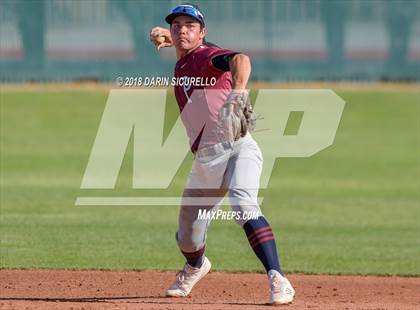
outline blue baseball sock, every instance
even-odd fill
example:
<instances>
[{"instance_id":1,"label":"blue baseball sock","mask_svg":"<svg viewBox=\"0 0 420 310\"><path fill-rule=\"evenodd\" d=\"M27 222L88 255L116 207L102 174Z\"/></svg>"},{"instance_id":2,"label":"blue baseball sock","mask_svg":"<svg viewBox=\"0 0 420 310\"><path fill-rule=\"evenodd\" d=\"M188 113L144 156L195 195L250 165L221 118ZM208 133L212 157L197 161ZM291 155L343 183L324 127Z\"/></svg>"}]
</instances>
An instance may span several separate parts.
<instances>
[{"instance_id":1,"label":"blue baseball sock","mask_svg":"<svg viewBox=\"0 0 420 310\"><path fill-rule=\"evenodd\" d=\"M249 242L256 255L260 260L264 266L267 272L272 269L277 271L283 275L280 265L277 253L275 239L270 225L262 215L258 219L254 220L249 220L242 226L247 236Z\"/></svg>"},{"instance_id":2,"label":"blue baseball sock","mask_svg":"<svg viewBox=\"0 0 420 310\"><path fill-rule=\"evenodd\" d=\"M186 259L188 264L193 267L197 268L201 267L201 266L203 262L205 247L203 247L203 248L197 251L193 252L185 252L181 250L182 253Z\"/></svg>"}]
</instances>

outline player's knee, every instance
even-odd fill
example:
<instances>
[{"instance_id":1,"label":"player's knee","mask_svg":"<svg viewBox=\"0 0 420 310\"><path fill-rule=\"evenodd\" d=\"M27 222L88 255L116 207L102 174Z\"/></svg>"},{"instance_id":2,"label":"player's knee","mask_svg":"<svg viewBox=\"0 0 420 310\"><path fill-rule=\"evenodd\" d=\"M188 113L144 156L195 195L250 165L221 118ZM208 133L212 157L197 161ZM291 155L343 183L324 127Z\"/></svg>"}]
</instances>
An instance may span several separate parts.
<instances>
[{"instance_id":1,"label":"player's knee","mask_svg":"<svg viewBox=\"0 0 420 310\"><path fill-rule=\"evenodd\" d=\"M229 189L229 198L232 205L236 205L240 204L249 203L257 204L258 196L258 189L254 189L242 188L235 187Z\"/></svg>"}]
</instances>

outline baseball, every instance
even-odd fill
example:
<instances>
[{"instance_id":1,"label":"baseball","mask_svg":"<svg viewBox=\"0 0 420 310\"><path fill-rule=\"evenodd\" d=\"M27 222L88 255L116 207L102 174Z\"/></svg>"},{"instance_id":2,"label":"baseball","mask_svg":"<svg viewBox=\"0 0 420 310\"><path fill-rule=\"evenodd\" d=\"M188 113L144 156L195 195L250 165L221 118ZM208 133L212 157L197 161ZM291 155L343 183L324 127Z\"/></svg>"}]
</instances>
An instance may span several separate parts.
<instances>
[{"instance_id":1,"label":"baseball","mask_svg":"<svg viewBox=\"0 0 420 310\"><path fill-rule=\"evenodd\" d=\"M156 38L156 43L157 41L160 45L161 44L165 42L165 37L164 36L160 36Z\"/></svg>"}]
</instances>

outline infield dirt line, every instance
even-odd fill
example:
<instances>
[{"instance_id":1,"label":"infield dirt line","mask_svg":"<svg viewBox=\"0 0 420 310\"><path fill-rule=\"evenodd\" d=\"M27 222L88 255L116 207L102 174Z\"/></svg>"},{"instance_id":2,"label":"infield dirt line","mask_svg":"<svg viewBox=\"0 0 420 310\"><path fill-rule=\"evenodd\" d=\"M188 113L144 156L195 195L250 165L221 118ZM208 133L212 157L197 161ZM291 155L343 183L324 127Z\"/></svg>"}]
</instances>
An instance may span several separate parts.
<instances>
[{"instance_id":1,"label":"infield dirt line","mask_svg":"<svg viewBox=\"0 0 420 310\"><path fill-rule=\"evenodd\" d=\"M267 304L268 298L268 283L265 275L256 273L232 273L212 272L199 283L188 298L168 298L164 296L165 290L175 278L175 272L152 271L81 271L59 270L4 270L0 270L1 286L0 309L176 309L273 309ZM420 305L420 277L345 276L292 274L288 276L297 291L295 302L287 309L418 309Z\"/></svg>"}]
</instances>

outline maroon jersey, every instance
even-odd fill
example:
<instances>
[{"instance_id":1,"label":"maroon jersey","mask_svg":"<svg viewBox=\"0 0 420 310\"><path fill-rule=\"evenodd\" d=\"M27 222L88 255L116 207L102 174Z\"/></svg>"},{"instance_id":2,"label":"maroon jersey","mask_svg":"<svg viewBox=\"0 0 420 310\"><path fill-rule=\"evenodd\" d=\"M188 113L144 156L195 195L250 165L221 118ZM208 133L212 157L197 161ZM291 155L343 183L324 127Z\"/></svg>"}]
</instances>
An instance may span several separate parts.
<instances>
[{"instance_id":1,"label":"maroon jersey","mask_svg":"<svg viewBox=\"0 0 420 310\"><path fill-rule=\"evenodd\" d=\"M174 86L176 99L181 113L181 117L184 124L190 141L191 149L194 153L201 146L214 144L220 142L217 137L216 130L218 114L228 95L232 89L232 77L230 71L224 71L214 66L212 60L214 57L227 54L235 54L236 52L212 46L201 46L178 60L175 66L174 76L179 82ZM190 85L179 85L185 83L186 79L189 79Z\"/></svg>"}]
</instances>

